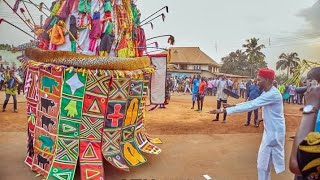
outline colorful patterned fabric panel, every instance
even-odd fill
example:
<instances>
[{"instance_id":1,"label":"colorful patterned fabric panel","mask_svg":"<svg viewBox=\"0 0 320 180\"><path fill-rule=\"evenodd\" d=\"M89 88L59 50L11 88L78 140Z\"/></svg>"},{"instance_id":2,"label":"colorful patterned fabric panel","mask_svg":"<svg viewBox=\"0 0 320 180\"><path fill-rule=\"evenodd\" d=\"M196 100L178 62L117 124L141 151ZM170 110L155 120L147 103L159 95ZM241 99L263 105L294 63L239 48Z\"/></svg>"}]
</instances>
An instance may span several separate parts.
<instances>
[{"instance_id":1,"label":"colorful patterned fabric panel","mask_svg":"<svg viewBox=\"0 0 320 180\"><path fill-rule=\"evenodd\" d=\"M127 108L123 126L122 127L121 150L125 159L130 166L137 166L142 164L146 162L147 161L145 157L141 155L141 153L135 140L136 139L135 134L136 122L138 118L138 114L141 103L143 90L143 79L135 79L131 78L130 80L129 95L127 101Z\"/></svg>"},{"instance_id":2,"label":"colorful patterned fabric panel","mask_svg":"<svg viewBox=\"0 0 320 180\"><path fill-rule=\"evenodd\" d=\"M124 121L127 103L128 94L130 81L126 78L118 79L113 78L112 83L110 87L109 99L106 118L104 126L102 144L102 151L105 158L109 163L118 168L129 172L129 168L127 164L122 155L121 150L120 144L122 135L122 128Z\"/></svg>"},{"instance_id":3,"label":"colorful patterned fabric panel","mask_svg":"<svg viewBox=\"0 0 320 180\"><path fill-rule=\"evenodd\" d=\"M106 112L108 101L109 89L111 77L99 75L94 75L93 73L89 73L87 77L87 82L86 91L84 97L83 114L80 131L80 158L79 156L80 163L81 175L81 179L100 180L104 178L104 173L102 153L102 146L101 142L103 129L104 119Z\"/></svg>"},{"instance_id":4,"label":"colorful patterned fabric panel","mask_svg":"<svg viewBox=\"0 0 320 180\"><path fill-rule=\"evenodd\" d=\"M34 66L30 66L27 70L25 83L24 88L25 96L27 100L27 110L28 128L27 149L28 149L27 154L27 156L25 160L25 162L31 169L34 155L34 138L36 119L37 109L39 97L38 93L36 90L38 89L39 75L39 68L38 66L32 67Z\"/></svg>"},{"instance_id":5,"label":"colorful patterned fabric panel","mask_svg":"<svg viewBox=\"0 0 320 180\"><path fill-rule=\"evenodd\" d=\"M58 117L60 108L61 90L62 85L63 71L57 69L53 67L48 69L42 68L40 69L39 88L40 86L39 93L40 100L39 104L36 119L37 119L35 129L34 155L32 169L46 177L52 163L53 157L55 150L55 145L57 134Z\"/></svg>"},{"instance_id":6,"label":"colorful patterned fabric panel","mask_svg":"<svg viewBox=\"0 0 320 180\"><path fill-rule=\"evenodd\" d=\"M79 148L80 128L82 116L83 101L85 90L87 75L84 73L78 73L74 72L64 71L64 78L62 90L62 94L60 112L58 128L58 135L55 154L52 165L49 172L47 179L64 179L69 180L73 179L75 172L77 164L79 153Z\"/></svg>"}]
</instances>

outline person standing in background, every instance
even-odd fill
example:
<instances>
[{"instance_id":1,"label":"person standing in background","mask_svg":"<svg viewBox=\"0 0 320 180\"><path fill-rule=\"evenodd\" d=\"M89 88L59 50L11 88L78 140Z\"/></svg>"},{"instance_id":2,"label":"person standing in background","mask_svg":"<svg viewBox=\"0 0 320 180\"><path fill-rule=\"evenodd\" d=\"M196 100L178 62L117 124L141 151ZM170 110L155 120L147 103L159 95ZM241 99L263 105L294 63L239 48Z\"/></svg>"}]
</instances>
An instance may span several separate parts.
<instances>
[{"instance_id":1,"label":"person standing in background","mask_svg":"<svg viewBox=\"0 0 320 180\"><path fill-rule=\"evenodd\" d=\"M220 79L216 81L217 87L217 109L220 109L222 104L223 103L227 103L227 101L228 95L223 92L224 89L228 89L229 85L229 82L225 75L223 75ZM216 118L213 120L211 121L219 121L219 114L220 113L216 114ZM224 112L223 121L224 122L226 122L226 118L227 114L225 113Z\"/></svg>"},{"instance_id":2,"label":"person standing in background","mask_svg":"<svg viewBox=\"0 0 320 180\"><path fill-rule=\"evenodd\" d=\"M185 95L187 91L188 91L191 95L192 93L190 86L191 82L189 78L190 77L186 77L184 83L185 87L184 92Z\"/></svg>"},{"instance_id":3,"label":"person standing in background","mask_svg":"<svg viewBox=\"0 0 320 180\"><path fill-rule=\"evenodd\" d=\"M17 91L18 83L14 78L15 75L13 70L11 70L10 72L9 70L9 75L6 75L4 81L4 82L6 85L6 91L5 89L6 98L4 102L2 112L5 112L6 108L7 105L11 96L13 97L14 105L14 112L17 113Z\"/></svg>"},{"instance_id":4,"label":"person standing in background","mask_svg":"<svg viewBox=\"0 0 320 180\"><path fill-rule=\"evenodd\" d=\"M212 82L213 88L213 95L216 96L217 92L217 84L218 78L216 77L214 77Z\"/></svg>"},{"instance_id":5,"label":"person standing in background","mask_svg":"<svg viewBox=\"0 0 320 180\"><path fill-rule=\"evenodd\" d=\"M213 92L213 80L214 79L210 78L208 80L207 88L207 92L208 96L212 96Z\"/></svg>"},{"instance_id":6,"label":"person standing in background","mask_svg":"<svg viewBox=\"0 0 320 180\"><path fill-rule=\"evenodd\" d=\"M246 98L247 99L249 95L248 92L249 88L252 83L252 80L248 80L248 81L245 86L246 90L246 96L245 94Z\"/></svg>"},{"instance_id":7,"label":"person standing in background","mask_svg":"<svg viewBox=\"0 0 320 180\"><path fill-rule=\"evenodd\" d=\"M295 85L290 85L289 88L289 96L290 94L289 101L289 105L292 101L293 105L295 102L295 96L296 94L295 89L296 89Z\"/></svg>"},{"instance_id":8,"label":"person standing in background","mask_svg":"<svg viewBox=\"0 0 320 180\"><path fill-rule=\"evenodd\" d=\"M198 98L197 97L198 110L196 111L201 112L202 112L204 99L206 92L206 88L207 84L205 78L203 77L202 76L201 81L199 85Z\"/></svg>"},{"instance_id":9,"label":"person standing in background","mask_svg":"<svg viewBox=\"0 0 320 180\"><path fill-rule=\"evenodd\" d=\"M236 79L232 85L232 92L238 95L239 95L239 84L237 80Z\"/></svg>"},{"instance_id":10,"label":"person standing in background","mask_svg":"<svg viewBox=\"0 0 320 180\"><path fill-rule=\"evenodd\" d=\"M251 101L255 99L260 96L262 92L259 87L258 88L257 82L255 79L252 85L251 84L248 90L248 95L249 93L248 99L247 97L246 101ZM247 115L247 120L245 124L245 126L249 126L250 124L252 113L253 111L254 113L254 125L255 127L259 127L258 116L258 110L260 109L256 109L252 111L249 111Z\"/></svg>"},{"instance_id":11,"label":"person standing in background","mask_svg":"<svg viewBox=\"0 0 320 180\"><path fill-rule=\"evenodd\" d=\"M198 94L200 82L200 75L198 75L196 79L193 80L193 84L192 95L192 108L190 109L194 109L195 102L198 101Z\"/></svg>"},{"instance_id":12,"label":"person standing in background","mask_svg":"<svg viewBox=\"0 0 320 180\"><path fill-rule=\"evenodd\" d=\"M245 96L245 85L244 81L241 81L239 86L240 88L240 97L244 98Z\"/></svg>"}]
</instances>

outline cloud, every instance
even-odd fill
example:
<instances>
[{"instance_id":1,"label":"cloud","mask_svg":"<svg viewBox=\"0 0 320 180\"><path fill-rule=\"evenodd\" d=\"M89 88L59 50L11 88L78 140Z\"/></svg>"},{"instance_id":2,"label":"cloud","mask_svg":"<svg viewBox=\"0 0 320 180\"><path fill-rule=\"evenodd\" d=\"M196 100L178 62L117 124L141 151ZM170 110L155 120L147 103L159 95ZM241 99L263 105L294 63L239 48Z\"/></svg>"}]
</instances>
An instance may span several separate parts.
<instances>
[{"instance_id":1,"label":"cloud","mask_svg":"<svg viewBox=\"0 0 320 180\"><path fill-rule=\"evenodd\" d=\"M311 7L303 10L297 15L304 18L305 20L306 21L310 23L310 27L309 31L314 32L319 32L320 26L320 0L319 0Z\"/></svg>"}]
</instances>

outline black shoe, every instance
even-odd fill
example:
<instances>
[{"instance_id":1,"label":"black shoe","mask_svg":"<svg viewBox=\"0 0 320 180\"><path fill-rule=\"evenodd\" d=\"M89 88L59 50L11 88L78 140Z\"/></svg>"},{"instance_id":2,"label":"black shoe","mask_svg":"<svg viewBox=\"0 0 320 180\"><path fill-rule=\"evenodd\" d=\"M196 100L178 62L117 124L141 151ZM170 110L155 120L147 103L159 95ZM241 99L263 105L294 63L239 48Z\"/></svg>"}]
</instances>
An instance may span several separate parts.
<instances>
[{"instance_id":1,"label":"black shoe","mask_svg":"<svg viewBox=\"0 0 320 180\"><path fill-rule=\"evenodd\" d=\"M194 107L193 107L190 109L194 109Z\"/></svg>"},{"instance_id":2,"label":"black shoe","mask_svg":"<svg viewBox=\"0 0 320 180\"><path fill-rule=\"evenodd\" d=\"M251 124L249 123L245 123L244 126L249 126Z\"/></svg>"},{"instance_id":3,"label":"black shoe","mask_svg":"<svg viewBox=\"0 0 320 180\"><path fill-rule=\"evenodd\" d=\"M211 120L214 121L219 121L219 119L213 119L215 120Z\"/></svg>"}]
</instances>

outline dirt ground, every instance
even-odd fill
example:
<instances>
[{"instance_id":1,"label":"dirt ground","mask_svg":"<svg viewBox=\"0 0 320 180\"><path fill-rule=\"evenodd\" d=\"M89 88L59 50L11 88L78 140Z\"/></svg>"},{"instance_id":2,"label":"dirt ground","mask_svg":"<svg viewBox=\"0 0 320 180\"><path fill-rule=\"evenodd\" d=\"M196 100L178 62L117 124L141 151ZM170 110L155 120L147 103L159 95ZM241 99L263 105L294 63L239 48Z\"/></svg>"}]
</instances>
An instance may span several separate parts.
<instances>
[{"instance_id":1,"label":"dirt ground","mask_svg":"<svg viewBox=\"0 0 320 180\"><path fill-rule=\"evenodd\" d=\"M161 155L153 156L144 154L149 162L139 167L132 167L129 172L123 172L116 169L107 163L105 163L105 167L106 179L113 180L135 179L156 180L164 179L165 180L184 180L189 179L191 180L206 179L202 176L206 174L215 180L231 180L235 179L246 180L252 180L257 179L256 170L256 159L263 129L262 124L258 129L252 126L246 127L243 126L246 119L246 113L234 115L227 117L227 123L215 122L210 121L215 117L207 112L216 107L216 101L215 97L206 97L203 112L199 113L191 109L191 95L179 95L175 94L166 109L157 109L147 113L146 127L148 132L162 139L163 144L158 146L162 149ZM25 113L26 105L26 101L21 94L18 98L19 103L18 106L19 113L13 113L13 105L11 100L6 112L0 112L0 180L20 180L42 179L40 178L35 178L36 174L31 171L23 162L26 154L26 136L27 122ZM293 141L288 137L293 136L299 123L301 116L298 110L301 106L285 104L286 130L287 130L286 147L286 158L287 164ZM293 179L293 175L289 171L287 166L286 172L276 175L273 171L271 179L282 180ZM3 90L0 94L0 103L1 107L4 99ZM229 99L230 103L238 103L243 101L243 99L237 100ZM78 174L74 179L79 179Z\"/></svg>"}]
</instances>

